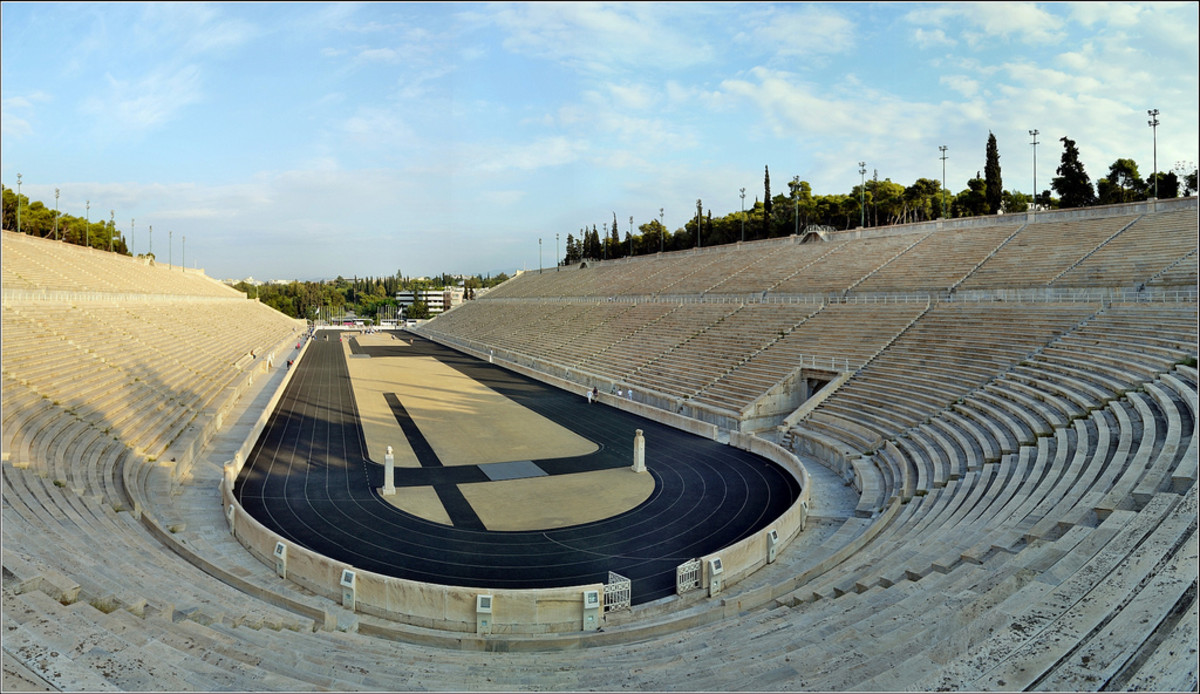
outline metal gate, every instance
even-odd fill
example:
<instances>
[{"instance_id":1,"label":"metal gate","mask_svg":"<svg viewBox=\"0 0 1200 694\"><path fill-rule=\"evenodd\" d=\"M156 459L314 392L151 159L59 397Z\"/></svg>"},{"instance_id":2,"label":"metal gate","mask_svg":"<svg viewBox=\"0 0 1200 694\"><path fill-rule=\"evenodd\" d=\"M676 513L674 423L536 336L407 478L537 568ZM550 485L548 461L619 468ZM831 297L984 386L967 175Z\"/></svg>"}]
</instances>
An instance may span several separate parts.
<instances>
[{"instance_id":1,"label":"metal gate","mask_svg":"<svg viewBox=\"0 0 1200 694\"><path fill-rule=\"evenodd\" d=\"M631 580L620 575L610 571L608 575L608 581L604 586L604 612L609 612L624 609L631 609Z\"/></svg>"},{"instance_id":2,"label":"metal gate","mask_svg":"<svg viewBox=\"0 0 1200 694\"><path fill-rule=\"evenodd\" d=\"M678 566L676 572L677 594L682 594L691 590L697 589L701 587L701 561L697 558L688 561Z\"/></svg>"}]
</instances>

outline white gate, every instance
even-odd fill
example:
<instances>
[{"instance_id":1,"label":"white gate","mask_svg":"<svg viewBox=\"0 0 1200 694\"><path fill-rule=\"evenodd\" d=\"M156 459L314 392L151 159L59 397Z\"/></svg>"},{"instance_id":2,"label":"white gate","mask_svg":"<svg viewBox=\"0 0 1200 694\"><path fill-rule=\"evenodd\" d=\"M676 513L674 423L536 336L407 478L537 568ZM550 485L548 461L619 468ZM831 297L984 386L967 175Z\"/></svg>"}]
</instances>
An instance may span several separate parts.
<instances>
[{"instance_id":1,"label":"white gate","mask_svg":"<svg viewBox=\"0 0 1200 694\"><path fill-rule=\"evenodd\" d=\"M620 575L610 571L608 577L608 581L604 586L604 612L609 612L624 609L631 609L631 580Z\"/></svg>"},{"instance_id":2,"label":"white gate","mask_svg":"<svg viewBox=\"0 0 1200 694\"><path fill-rule=\"evenodd\" d=\"M692 559L678 566L676 572L677 594L681 595L684 593L701 587L701 563L699 559Z\"/></svg>"}]
</instances>

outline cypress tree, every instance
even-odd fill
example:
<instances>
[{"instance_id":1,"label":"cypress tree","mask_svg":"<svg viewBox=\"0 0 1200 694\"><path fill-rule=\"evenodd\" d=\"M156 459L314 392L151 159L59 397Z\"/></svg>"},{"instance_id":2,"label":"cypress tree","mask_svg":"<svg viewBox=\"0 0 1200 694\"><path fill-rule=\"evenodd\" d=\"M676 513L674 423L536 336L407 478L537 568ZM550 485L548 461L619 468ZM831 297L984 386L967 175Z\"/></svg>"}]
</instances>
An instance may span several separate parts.
<instances>
[{"instance_id":1,"label":"cypress tree","mask_svg":"<svg viewBox=\"0 0 1200 694\"><path fill-rule=\"evenodd\" d=\"M770 189L769 167L765 166L764 187L765 188L761 238L770 238L770 227L772 211L772 201Z\"/></svg>"},{"instance_id":2,"label":"cypress tree","mask_svg":"<svg viewBox=\"0 0 1200 694\"><path fill-rule=\"evenodd\" d=\"M994 134L989 132L986 149L985 178L986 187L985 192L987 210L989 214L996 214L1001 210L1003 190L997 143Z\"/></svg>"}]
</instances>

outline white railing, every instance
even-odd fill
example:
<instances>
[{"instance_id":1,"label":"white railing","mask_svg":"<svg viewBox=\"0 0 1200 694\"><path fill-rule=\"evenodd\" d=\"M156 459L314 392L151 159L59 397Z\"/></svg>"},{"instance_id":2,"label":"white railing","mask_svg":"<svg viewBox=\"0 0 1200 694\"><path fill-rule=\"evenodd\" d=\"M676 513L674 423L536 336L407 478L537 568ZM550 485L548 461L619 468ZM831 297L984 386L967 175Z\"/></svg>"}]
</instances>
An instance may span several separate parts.
<instances>
[{"instance_id":1,"label":"white railing","mask_svg":"<svg viewBox=\"0 0 1200 694\"><path fill-rule=\"evenodd\" d=\"M932 301L968 303L1001 302L1028 303L1092 302L1099 301L1124 302L1189 302L1197 300L1197 289L1193 287L1183 289L1149 287L1137 288L1059 288L1040 287L1012 289L982 289L951 292L883 292L836 294L779 294L765 293L726 295L620 295L608 296L493 298L490 302L505 303L557 304L562 303L615 303L632 304L655 303L692 304L729 304L818 305L824 303L834 304L877 305L925 303Z\"/></svg>"},{"instance_id":2,"label":"white railing","mask_svg":"<svg viewBox=\"0 0 1200 694\"><path fill-rule=\"evenodd\" d=\"M968 290L941 297L942 302L987 302L991 301L1036 303L1145 302L1197 302L1197 288L1191 287L1186 289L1135 288L1051 288Z\"/></svg>"},{"instance_id":3,"label":"white railing","mask_svg":"<svg viewBox=\"0 0 1200 694\"><path fill-rule=\"evenodd\" d=\"M604 586L604 612L610 612L620 610L627 610L631 608L631 580L616 573L609 571L608 580Z\"/></svg>"},{"instance_id":4,"label":"white railing","mask_svg":"<svg viewBox=\"0 0 1200 694\"><path fill-rule=\"evenodd\" d=\"M698 558L687 561L676 568L676 592L680 595L690 591L701 587L701 570L702 564Z\"/></svg>"}]
</instances>

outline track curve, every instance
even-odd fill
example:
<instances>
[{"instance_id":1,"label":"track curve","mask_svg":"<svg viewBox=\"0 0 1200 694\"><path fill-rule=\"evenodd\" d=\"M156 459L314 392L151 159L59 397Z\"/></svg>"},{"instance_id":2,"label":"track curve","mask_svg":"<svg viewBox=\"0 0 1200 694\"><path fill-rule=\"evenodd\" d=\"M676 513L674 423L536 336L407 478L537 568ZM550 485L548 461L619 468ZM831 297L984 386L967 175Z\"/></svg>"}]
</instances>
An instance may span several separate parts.
<instances>
[{"instance_id":1,"label":"track curve","mask_svg":"<svg viewBox=\"0 0 1200 694\"><path fill-rule=\"evenodd\" d=\"M745 451L689 434L546 385L406 333L411 347L352 347L375 358L431 356L519 404L600 445L591 455L532 461L550 475L630 466L634 429L644 430L647 466L655 484L650 497L631 510L597 521L568 527L531 531L488 531L481 525L456 485L489 481L483 465L438 466L422 459L423 468L396 468L395 486L433 486L455 525L431 522L391 506L376 490L383 485L383 467L369 461L344 353L334 332L329 340L315 337L238 478L235 493L246 512L290 541L365 570L402 578L446 585L518 589L559 587L607 581L609 570L632 579L632 599L637 604L674 594L676 565L734 543L766 527L792 504L800 491L791 476L775 464Z\"/></svg>"}]
</instances>

